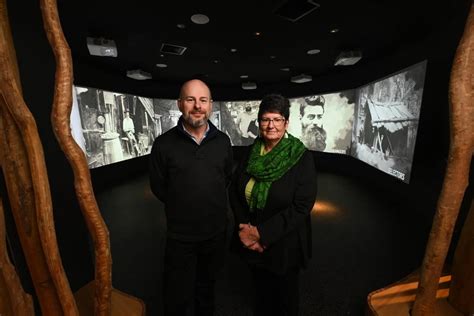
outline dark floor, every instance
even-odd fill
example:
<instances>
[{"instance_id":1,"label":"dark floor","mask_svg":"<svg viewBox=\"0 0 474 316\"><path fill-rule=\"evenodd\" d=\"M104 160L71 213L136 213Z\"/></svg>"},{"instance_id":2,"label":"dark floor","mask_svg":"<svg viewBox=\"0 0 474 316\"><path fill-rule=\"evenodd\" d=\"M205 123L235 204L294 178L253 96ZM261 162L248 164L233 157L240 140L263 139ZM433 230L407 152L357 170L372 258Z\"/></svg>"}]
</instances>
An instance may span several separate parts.
<instances>
[{"instance_id":1,"label":"dark floor","mask_svg":"<svg viewBox=\"0 0 474 316\"><path fill-rule=\"evenodd\" d=\"M421 214L418 206L407 200L401 199L394 194L378 190L376 185L365 183L360 179L324 173L318 176L318 209L313 215L313 257L310 267L303 272L301 282L301 315L363 315L367 294L398 280L420 266L431 222ZM161 298L160 287L161 278L160 274L165 222L162 205L152 194L148 187L148 179L144 177L131 180L126 184L101 193L98 197L99 204L110 231L113 262L113 283L115 288L143 299L147 306L148 315L160 315ZM251 296L251 284L245 265L236 257L230 254L217 286L217 315L250 315Z\"/></svg>"}]
</instances>

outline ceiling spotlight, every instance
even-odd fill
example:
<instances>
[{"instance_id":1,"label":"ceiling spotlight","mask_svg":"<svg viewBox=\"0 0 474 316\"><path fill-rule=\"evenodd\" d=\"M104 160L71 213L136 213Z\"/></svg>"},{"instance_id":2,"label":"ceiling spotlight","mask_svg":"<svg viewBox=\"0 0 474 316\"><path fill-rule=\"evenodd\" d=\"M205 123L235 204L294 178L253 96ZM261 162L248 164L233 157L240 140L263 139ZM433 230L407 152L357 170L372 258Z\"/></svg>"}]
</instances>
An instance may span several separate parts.
<instances>
[{"instance_id":1,"label":"ceiling spotlight","mask_svg":"<svg viewBox=\"0 0 474 316\"><path fill-rule=\"evenodd\" d=\"M320 53L320 50L318 49L310 49L312 50L308 50L307 53L308 55L312 55Z\"/></svg>"},{"instance_id":2,"label":"ceiling spotlight","mask_svg":"<svg viewBox=\"0 0 474 316\"><path fill-rule=\"evenodd\" d=\"M127 77L137 80L145 80L152 79L152 78L151 74L146 72L139 69L135 69L137 70L133 70L127 71Z\"/></svg>"},{"instance_id":3,"label":"ceiling spotlight","mask_svg":"<svg viewBox=\"0 0 474 316\"><path fill-rule=\"evenodd\" d=\"M271 54L270 59L275 59L277 57L273 55L272 56Z\"/></svg>"},{"instance_id":4,"label":"ceiling spotlight","mask_svg":"<svg viewBox=\"0 0 474 316\"><path fill-rule=\"evenodd\" d=\"M242 88L242 89L247 90L254 90L258 87L257 86L255 82L245 82L241 84Z\"/></svg>"},{"instance_id":5,"label":"ceiling spotlight","mask_svg":"<svg viewBox=\"0 0 474 316\"><path fill-rule=\"evenodd\" d=\"M285 71L286 72L290 71L290 68L286 67L284 68L280 68L281 71Z\"/></svg>"},{"instance_id":6,"label":"ceiling spotlight","mask_svg":"<svg viewBox=\"0 0 474 316\"><path fill-rule=\"evenodd\" d=\"M166 68L167 66L168 65L163 63L160 63L156 64L156 67L161 68Z\"/></svg>"},{"instance_id":7,"label":"ceiling spotlight","mask_svg":"<svg viewBox=\"0 0 474 316\"><path fill-rule=\"evenodd\" d=\"M312 81L312 76L304 74L302 74L295 76L291 77L291 82L296 83L304 83Z\"/></svg>"},{"instance_id":8,"label":"ceiling spotlight","mask_svg":"<svg viewBox=\"0 0 474 316\"><path fill-rule=\"evenodd\" d=\"M219 62L219 60L215 59L217 60L213 60L214 65L215 64L218 64Z\"/></svg>"},{"instance_id":9,"label":"ceiling spotlight","mask_svg":"<svg viewBox=\"0 0 474 316\"><path fill-rule=\"evenodd\" d=\"M254 34L255 36L259 36L262 34L259 32L255 32Z\"/></svg>"},{"instance_id":10,"label":"ceiling spotlight","mask_svg":"<svg viewBox=\"0 0 474 316\"><path fill-rule=\"evenodd\" d=\"M248 75L241 75L240 78L245 79L249 77Z\"/></svg>"},{"instance_id":11,"label":"ceiling spotlight","mask_svg":"<svg viewBox=\"0 0 474 316\"><path fill-rule=\"evenodd\" d=\"M334 28L330 30L330 33L335 33L339 32L339 29L338 28Z\"/></svg>"},{"instance_id":12,"label":"ceiling spotlight","mask_svg":"<svg viewBox=\"0 0 474 316\"><path fill-rule=\"evenodd\" d=\"M237 50L236 48L231 48L230 51L234 53L238 51Z\"/></svg>"},{"instance_id":13,"label":"ceiling spotlight","mask_svg":"<svg viewBox=\"0 0 474 316\"><path fill-rule=\"evenodd\" d=\"M191 16L191 21L196 24L200 24L201 25L206 24L210 21L209 17L203 14L195 14Z\"/></svg>"},{"instance_id":14,"label":"ceiling spotlight","mask_svg":"<svg viewBox=\"0 0 474 316\"><path fill-rule=\"evenodd\" d=\"M176 25L179 29L185 29L186 27L186 25L181 23Z\"/></svg>"}]
</instances>

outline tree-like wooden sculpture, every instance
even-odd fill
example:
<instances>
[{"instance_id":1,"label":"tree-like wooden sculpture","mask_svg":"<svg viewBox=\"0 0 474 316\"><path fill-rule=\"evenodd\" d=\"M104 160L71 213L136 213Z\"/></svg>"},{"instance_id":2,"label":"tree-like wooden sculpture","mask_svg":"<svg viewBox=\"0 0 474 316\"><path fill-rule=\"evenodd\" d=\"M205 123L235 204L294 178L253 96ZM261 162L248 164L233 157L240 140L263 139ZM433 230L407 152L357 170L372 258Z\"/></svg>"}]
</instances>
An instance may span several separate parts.
<instances>
[{"instance_id":1,"label":"tree-like wooden sculpture","mask_svg":"<svg viewBox=\"0 0 474 316\"><path fill-rule=\"evenodd\" d=\"M20 280L16 272L14 267L9 260L6 245L6 240L4 216L3 203L2 199L0 197L0 315L4 314L5 315L30 316L34 314L33 304L31 296L25 293L21 285Z\"/></svg>"},{"instance_id":2,"label":"tree-like wooden sculpture","mask_svg":"<svg viewBox=\"0 0 474 316\"><path fill-rule=\"evenodd\" d=\"M455 309L461 312L465 315L474 315L474 275L473 271L474 263L474 201L471 200L471 208L465 221L461 235L455 252L452 271L452 278L449 297L448 301Z\"/></svg>"},{"instance_id":3,"label":"tree-like wooden sculpture","mask_svg":"<svg viewBox=\"0 0 474 316\"><path fill-rule=\"evenodd\" d=\"M40 0L44 26L49 41L53 49L56 61L56 78L52 119L54 133L73 170L75 182L74 182L77 198L94 244L95 254L95 278L94 315L111 315L111 293L112 289L111 276L111 259L108 230L99 210L93 191L87 162L84 153L74 140L71 134L70 123L70 116L72 105L72 81L73 77L71 53L62 30L57 9L57 4L55 0Z\"/></svg>"},{"instance_id":4,"label":"tree-like wooden sculpture","mask_svg":"<svg viewBox=\"0 0 474 316\"><path fill-rule=\"evenodd\" d=\"M52 116L52 125L57 139L71 166L74 174L74 183L77 197L84 217L93 240L95 252L95 282L90 283L75 294L81 314L90 314L92 309L95 316L127 316L144 315L145 309L142 301L112 288L111 275L111 259L108 229L102 217L93 192L89 169L84 153L74 140L71 134L70 123L70 116L72 105L72 84L73 78L71 53L62 30L58 13L56 0L40 0L45 30L56 59L56 74L54 100ZM91 296L93 300L93 307L89 308ZM90 291L94 291L93 295L90 295Z\"/></svg>"},{"instance_id":5,"label":"tree-like wooden sculpture","mask_svg":"<svg viewBox=\"0 0 474 316\"><path fill-rule=\"evenodd\" d=\"M43 151L35 121L24 101L22 95L15 52L13 45L5 1L0 0L0 141L0 147L2 166L11 207L22 247L43 315L77 315L78 311L67 279L63 269L57 244L53 218L51 198Z\"/></svg>"},{"instance_id":6,"label":"tree-like wooden sculpture","mask_svg":"<svg viewBox=\"0 0 474 316\"><path fill-rule=\"evenodd\" d=\"M437 209L430 234L422 266L418 290L412 313L413 316L434 315L434 309L439 280L451 240L454 227L467 185L470 165L474 150L474 20L474 4L472 4L464 33L457 51L452 70L450 84L450 121L451 139L448 163L442 190L438 202ZM474 270L471 266L470 269L464 269L464 273L469 273L471 281ZM474 299L474 293L467 293L470 297ZM474 249L467 249L472 253ZM451 302L457 299L450 298Z\"/></svg>"}]
</instances>

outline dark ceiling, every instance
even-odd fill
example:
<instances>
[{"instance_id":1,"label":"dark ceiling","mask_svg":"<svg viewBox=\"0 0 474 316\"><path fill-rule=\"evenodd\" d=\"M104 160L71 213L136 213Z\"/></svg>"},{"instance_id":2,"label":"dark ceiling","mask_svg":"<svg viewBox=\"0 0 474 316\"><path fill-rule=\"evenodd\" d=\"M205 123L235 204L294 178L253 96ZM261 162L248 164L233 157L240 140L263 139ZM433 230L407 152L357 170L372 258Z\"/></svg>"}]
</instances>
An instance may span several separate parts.
<instances>
[{"instance_id":1,"label":"dark ceiling","mask_svg":"<svg viewBox=\"0 0 474 316\"><path fill-rule=\"evenodd\" d=\"M319 7L296 21L289 21L276 13L287 6L309 5L307 0L276 1L272 0L210 1L137 1L94 0L72 1L60 0L58 4L62 25L76 63L86 64L112 76L125 76L126 71L139 68L152 74L154 83L178 84L192 77L201 77L211 84L227 87L240 86L242 82L251 81L260 85L290 82L291 77L302 73L316 77L356 67L385 58L400 48L422 40L440 29L459 7L459 1L398 0L371 0L348 1L340 0L316 0ZM99 37L115 40L118 50L118 58L89 56L86 43L86 36ZM342 51L361 51L363 58L354 66L334 66L335 59ZM162 54L160 50L163 42L188 47L183 55ZM196 13L206 14L210 19L210 23L203 25L194 24L189 18ZM310 55L306 51L319 48L320 54ZM166 68L155 67L159 63L167 64ZM178 28L177 24L184 24L185 28ZM254 34L260 31L260 37ZM280 70L289 67L289 71ZM339 31L332 33L333 28Z\"/></svg>"}]
</instances>

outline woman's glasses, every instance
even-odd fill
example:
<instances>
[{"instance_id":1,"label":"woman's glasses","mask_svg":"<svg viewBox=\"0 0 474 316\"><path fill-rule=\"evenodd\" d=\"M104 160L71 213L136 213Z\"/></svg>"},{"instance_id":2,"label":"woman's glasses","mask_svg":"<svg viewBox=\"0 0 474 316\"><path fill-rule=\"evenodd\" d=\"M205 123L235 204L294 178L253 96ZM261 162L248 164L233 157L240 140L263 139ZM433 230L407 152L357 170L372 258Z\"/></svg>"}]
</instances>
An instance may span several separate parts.
<instances>
[{"instance_id":1,"label":"woman's glasses","mask_svg":"<svg viewBox=\"0 0 474 316\"><path fill-rule=\"evenodd\" d=\"M272 118L274 119L268 118L261 118L259 121L262 126L268 126L272 121L274 126L279 126L283 125L286 120L286 119L281 117L279 118Z\"/></svg>"}]
</instances>

